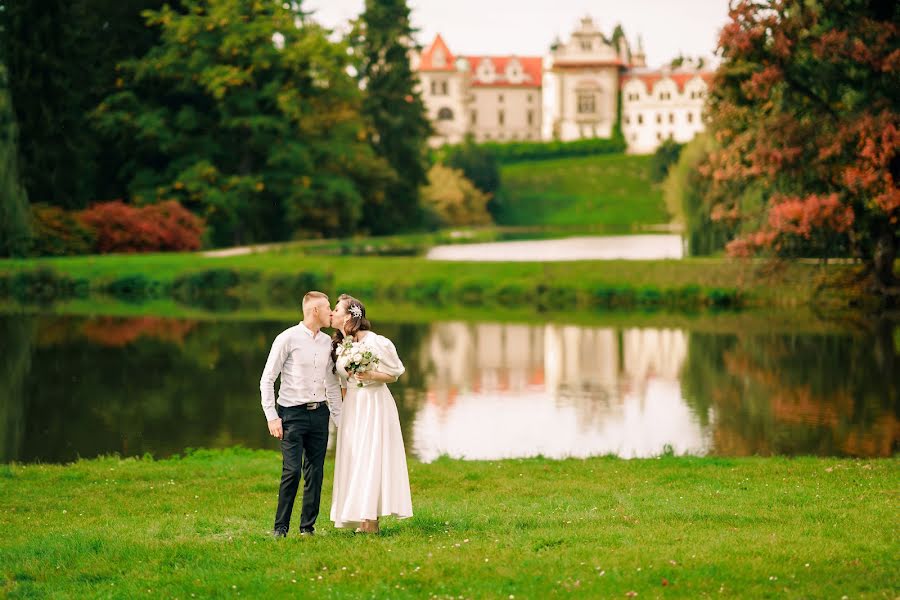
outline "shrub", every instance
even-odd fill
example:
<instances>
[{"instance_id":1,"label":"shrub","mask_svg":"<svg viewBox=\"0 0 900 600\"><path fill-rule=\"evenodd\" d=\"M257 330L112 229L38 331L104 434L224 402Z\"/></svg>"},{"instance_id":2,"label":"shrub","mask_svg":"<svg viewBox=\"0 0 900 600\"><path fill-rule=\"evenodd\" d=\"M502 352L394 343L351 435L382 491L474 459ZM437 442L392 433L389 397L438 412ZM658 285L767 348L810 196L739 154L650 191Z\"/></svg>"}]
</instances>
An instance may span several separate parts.
<instances>
[{"instance_id":1,"label":"shrub","mask_svg":"<svg viewBox=\"0 0 900 600\"><path fill-rule=\"evenodd\" d=\"M200 248L203 231L203 221L183 207L176 200L140 207L126 204L118 199L110 202L98 203L79 213L79 220L94 230L96 237L95 249L100 253L120 252L125 253L171 251L192 251Z\"/></svg>"},{"instance_id":2,"label":"shrub","mask_svg":"<svg viewBox=\"0 0 900 600\"><path fill-rule=\"evenodd\" d=\"M331 273L309 272L302 272L294 274L275 275L269 278L267 287L269 298L273 304L282 306L293 305L300 306L302 298L308 291L316 290L325 292L333 287L333 277Z\"/></svg>"},{"instance_id":3,"label":"shrub","mask_svg":"<svg viewBox=\"0 0 900 600\"><path fill-rule=\"evenodd\" d=\"M605 154L623 153L626 149L626 143L620 135L608 139L600 138L586 139L566 142L560 141L536 142L510 142L506 143L492 142L481 143L476 145L478 149L491 155L498 163L503 164L532 160L539 160ZM449 156L456 151L457 146L449 146L442 150L445 156Z\"/></svg>"},{"instance_id":4,"label":"shrub","mask_svg":"<svg viewBox=\"0 0 900 600\"><path fill-rule=\"evenodd\" d=\"M408 289L406 293L406 300L413 302L425 302L439 304L443 303L449 290L446 280L441 279L432 279L419 282Z\"/></svg>"},{"instance_id":5,"label":"shrub","mask_svg":"<svg viewBox=\"0 0 900 600\"><path fill-rule=\"evenodd\" d=\"M171 290L172 296L178 301L186 304L197 305L212 310L218 311L235 309L239 303L232 293L233 289L240 283L241 278L238 272L227 269L213 269L179 276L173 283Z\"/></svg>"},{"instance_id":6,"label":"shrub","mask_svg":"<svg viewBox=\"0 0 900 600\"><path fill-rule=\"evenodd\" d=\"M484 146L475 144L469 139L461 145L449 147L446 152L444 162L448 167L461 170L467 178L480 190L488 194L495 194L501 186L501 176L496 155Z\"/></svg>"},{"instance_id":7,"label":"shrub","mask_svg":"<svg viewBox=\"0 0 900 600\"><path fill-rule=\"evenodd\" d=\"M86 281L73 279L65 275L58 275L50 268L40 268L33 271L22 271L12 276L9 286L11 295L21 302L28 302L47 303L60 299L86 296L88 292L88 286Z\"/></svg>"},{"instance_id":8,"label":"shrub","mask_svg":"<svg viewBox=\"0 0 900 600\"><path fill-rule=\"evenodd\" d=\"M108 294L117 298L128 301L140 301L152 297L158 296L160 292L160 286L157 281L150 279L143 275L138 274L124 277L115 280L107 284L102 290Z\"/></svg>"},{"instance_id":9,"label":"shrub","mask_svg":"<svg viewBox=\"0 0 900 600\"><path fill-rule=\"evenodd\" d=\"M33 234L30 253L39 256L58 256L87 254L93 251L95 243L95 236L93 231L81 223L74 214L58 207L39 203L31 207Z\"/></svg>"},{"instance_id":10,"label":"shrub","mask_svg":"<svg viewBox=\"0 0 900 600\"><path fill-rule=\"evenodd\" d=\"M498 303L505 305L523 305L533 302L535 298L535 293L533 289L523 284L516 282L507 282L498 287L495 293L495 298Z\"/></svg>"},{"instance_id":11,"label":"shrub","mask_svg":"<svg viewBox=\"0 0 900 600\"><path fill-rule=\"evenodd\" d=\"M421 200L425 208L433 212L443 224L451 226L491 224L492 220L486 208L490 196L477 188L465 176L461 170L451 168L436 163L428 172L428 184L421 189Z\"/></svg>"},{"instance_id":12,"label":"shrub","mask_svg":"<svg viewBox=\"0 0 900 600\"><path fill-rule=\"evenodd\" d=\"M672 138L668 138L662 142L653 155L650 164L650 172L652 181L657 183L663 181L666 177L671 166L677 163L684 144L677 143Z\"/></svg>"}]
</instances>

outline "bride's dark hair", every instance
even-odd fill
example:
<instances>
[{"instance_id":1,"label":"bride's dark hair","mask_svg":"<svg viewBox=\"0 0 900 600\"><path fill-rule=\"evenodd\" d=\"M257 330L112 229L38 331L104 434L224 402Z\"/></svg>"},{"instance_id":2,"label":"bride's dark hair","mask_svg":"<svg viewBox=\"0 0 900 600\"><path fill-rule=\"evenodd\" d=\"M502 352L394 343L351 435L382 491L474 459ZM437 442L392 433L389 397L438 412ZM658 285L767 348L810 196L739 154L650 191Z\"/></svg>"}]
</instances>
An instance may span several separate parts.
<instances>
[{"instance_id":1,"label":"bride's dark hair","mask_svg":"<svg viewBox=\"0 0 900 600\"><path fill-rule=\"evenodd\" d=\"M349 314L345 327L348 336L353 336L359 331L371 331L371 324L366 317L366 309L362 302L355 298L347 294L341 294L338 299L338 306L343 302L346 303L346 309ZM332 339L331 357L333 365L333 373L336 373L336 352L337 348L342 342L345 336L339 327L337 327ZM360 317L354 317L350 311L354 306L359 309Z\"/></svg>"}]
</instances>

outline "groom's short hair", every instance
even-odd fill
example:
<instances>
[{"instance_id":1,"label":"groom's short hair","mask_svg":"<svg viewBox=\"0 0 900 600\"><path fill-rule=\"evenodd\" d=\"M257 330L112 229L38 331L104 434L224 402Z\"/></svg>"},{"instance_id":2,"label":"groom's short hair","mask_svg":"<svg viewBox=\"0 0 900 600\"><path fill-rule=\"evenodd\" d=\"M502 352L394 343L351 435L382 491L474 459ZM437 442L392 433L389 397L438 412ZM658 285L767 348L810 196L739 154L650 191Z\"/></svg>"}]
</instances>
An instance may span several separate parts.
<instances>
[{"instance_id":1,"label":"groom's short hair","mask_svg":"<svg viewBox=\"0 0 900 600\"><path fill-rule=\"evenodd\" d=\"M309 303L319 299L324 299L328 302L328 296L322 292L316 291L308 291L304 296L302 300L302 307L304 311Z\"/></svg>"}]
</instances>

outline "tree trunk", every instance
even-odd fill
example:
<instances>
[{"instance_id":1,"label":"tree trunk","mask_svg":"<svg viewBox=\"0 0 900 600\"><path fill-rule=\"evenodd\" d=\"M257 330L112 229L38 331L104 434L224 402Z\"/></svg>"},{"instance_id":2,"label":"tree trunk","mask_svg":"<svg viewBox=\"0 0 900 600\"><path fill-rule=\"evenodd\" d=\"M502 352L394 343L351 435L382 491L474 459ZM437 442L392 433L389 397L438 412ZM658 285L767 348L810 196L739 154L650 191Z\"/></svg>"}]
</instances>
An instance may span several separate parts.
<instances>
[{"instance_id":1,"label":"tree trunk","mask_svg":"<svg viewBox=\"0 0 900 600\"><path fill-rule=\"evenodd\" d=\"M883 293L891 293L896 283L896 278L894 272L894 266L897 254L897 237L896 232L890 230L889 226L879 233L875 241L872 258L876 283L879 289Z\"/></svg>"}]
</instances>

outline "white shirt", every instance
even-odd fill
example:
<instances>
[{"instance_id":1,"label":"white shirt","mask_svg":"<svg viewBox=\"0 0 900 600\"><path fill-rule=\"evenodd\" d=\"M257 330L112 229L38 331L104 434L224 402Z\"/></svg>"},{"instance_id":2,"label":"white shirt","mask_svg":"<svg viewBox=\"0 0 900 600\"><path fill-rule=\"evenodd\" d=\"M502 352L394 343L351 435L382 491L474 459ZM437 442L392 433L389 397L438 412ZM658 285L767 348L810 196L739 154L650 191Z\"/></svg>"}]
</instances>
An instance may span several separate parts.
<instances>
[{"instance_id":1,"label":"white shirt","mask_svg":"<svg viewBox=\"0 0 900 600\"><path fill-rule=\"evenodd\" d=\"M275 406L276 401L274 387L275 380L281 374L281 384L277 404L287 407L313 402L327 401L332 419L338 426L341 409L341 393L339 379L332 371L331 350L331 340L328 335L320 331L315 334L301 322L278 335L274 341L260 380L261 402L267 420L279 419Z\"/></svg>"}]
</instances>

